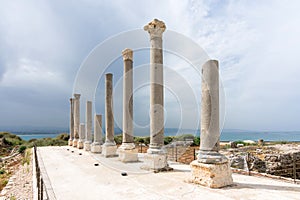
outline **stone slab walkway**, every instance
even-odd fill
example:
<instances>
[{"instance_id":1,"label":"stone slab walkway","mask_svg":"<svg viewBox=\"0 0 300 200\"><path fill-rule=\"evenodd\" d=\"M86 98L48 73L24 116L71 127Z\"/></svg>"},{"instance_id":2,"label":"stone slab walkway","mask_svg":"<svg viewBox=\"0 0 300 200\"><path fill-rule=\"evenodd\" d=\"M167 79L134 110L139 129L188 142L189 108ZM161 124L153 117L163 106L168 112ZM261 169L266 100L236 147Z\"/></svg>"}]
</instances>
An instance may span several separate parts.
<instances>
[{"instance_id":1,"label":"stone slab walkway","mask_svg":"<svg viewBox=\"0 0 300 200\"><path fill-rule=\"evenodd\" d=\"M170 166L174 168L174 172L152 173L140 169L142 162L137 163L125 164L118 162L116 158L104 158L99 155L86 152L70 147L42 147L37 149L41 160L39 164L44 166L42 172L44 176L48 177L46 182L49 192L58 199L66 200L71 199L82 199L86 200L93 199L171 199L200 199L205 198L206 200L213 199L261 199L300 199L300 185L298 185L268 178L247 176L237 174L233 174L234 186L221 189L212 189L193 184L187 182L191 175L189 166L170 162ZM120 172L127 172L128 176L122 176ZM99 166L95 166L94 163L99 163Z\"/></svg>"}]
</instances>

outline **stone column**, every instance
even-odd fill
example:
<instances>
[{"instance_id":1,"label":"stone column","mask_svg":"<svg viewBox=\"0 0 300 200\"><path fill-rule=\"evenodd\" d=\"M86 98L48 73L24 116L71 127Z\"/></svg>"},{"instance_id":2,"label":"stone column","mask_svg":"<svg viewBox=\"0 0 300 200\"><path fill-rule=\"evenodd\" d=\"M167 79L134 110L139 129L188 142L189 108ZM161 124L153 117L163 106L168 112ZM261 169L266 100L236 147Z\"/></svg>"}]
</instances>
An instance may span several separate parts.
<instances>
[{"instance_id":1,"label":"stone column","mask_svg":"<svg viewBox=\"0 0 300 200\"><path fill-rule=\"evenodd\" d=\"M68 143L69 146L72 146L73 144L73 138L75 138L74 135L74 99L72 98L70 98L70 135Z\"/></svg>"},{"instance_id":2,"label":"stone column","mask_svg":"<svg viewBox=\"0 0 300 200\"><path fill-rule=\"evenodd\" d=\"M114 125L113 106L113 74L109 73L107 74L106 75L106 80L105 85L106 83L105 98L105 122L106 134L105 143L103 144L102 151L103 156L107 157L111 157L116 156L116 152L117 148L116 144L114 140Z\"/></svg>"},{"instance_id":3,"label":"stone column","mask_svg":"<svg viewBox=\"0 0 300 200\"><path fill-rule=\"evenodd\" d=\"M80 118L80 94L74 94L74 132L73 147L77 147L77 143L79 138L79 134Z\"/></svg>"},{"instance_id":4,"label":"stone column","mask_svg":"<svg viewBox=\"0 0 300 200\"><path fill-rule=\"evenodd\" d=\"M102 149L101 147L102 141L102 115L99 115L95 114L94 119L94 142L92 143L91 150L92 153L101 153Z\"/></svg>"},{"instance_id":5,"label":"stone column","mask_svg":"<svg viewBox=\"0 0 300 200\"><path fill-rule=\"evenodd\" d=\"M85 135L84 150L89 151L91 150L92 136L92 103L91 101L87 101L86 104L86 128Z\"/></svg>"},{"instance_id":6,"label":"stone column","mask_svg":"<svg viewBox=\"0 0 300 200\"><path fill-rule=\"evenodd\" d=\"M119 148L118 150L119 158L122 162L131 162L138 161L138 155L136 151L134 150L135 148L133 137L133 69L132 71L133 63L133 51L130 49L124 49L122 52L124 65L123 86L123 139L122 144Z\"/></svg>"},{"instance_id":7,"label":"stone column","mask_svg":"<svg viewBox=\"0 0 300 200\"><path fill-rule=\"evenodd\" d=\"M84 144L85 130L85 124L83 123L80 124L79 135L79 139L77 143L77 148L79 149L83 149Z\"/></svg>"},{"instance_id":8,"label":"stone column","mask_svg":"<svg viewBox=\"0 0 300 200\"><path fill-rule=\"evenodd\" d=\"M219 153L219 141L220 137L219 122L219 70L218 61L214 60L209 60L203 65L202 70L202 84L201 113L201 136L200 150L199 154L198 159L192 162L191 164L193 179L194 182L203 185L213 188L218 188L233 184L231 173L230 165L227 158L223 155Z\"/></svg>"},{"instance_id":9,"label":"stone column","mask_svg":"<svg viewBox=\"0 0 300 200\"><path fill-rule=\"evenodd\" d=\"M166 152L162 148L164 144L164 97L163 74L163 62L162 39L162 35L166 28L164 22L155 19L143 27L150 35L150 41L151 45L150 54L150 114L150 145L146 155L145 160L146 168L157 170L164 169L167 165Z\"/></svg>"}]
</instances>

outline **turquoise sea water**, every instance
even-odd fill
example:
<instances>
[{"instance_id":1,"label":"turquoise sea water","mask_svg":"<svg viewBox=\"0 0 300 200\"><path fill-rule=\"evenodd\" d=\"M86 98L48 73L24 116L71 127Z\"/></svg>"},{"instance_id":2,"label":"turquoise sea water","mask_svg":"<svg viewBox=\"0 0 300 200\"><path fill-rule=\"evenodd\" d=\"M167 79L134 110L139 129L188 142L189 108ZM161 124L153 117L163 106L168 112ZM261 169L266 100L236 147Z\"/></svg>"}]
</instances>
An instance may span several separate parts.
<instances>
[{"instance_id":1,"label":"turquoise sea water","mask_svg":"<svg viewBox=\"0 0 300 200\"><path fill-rule=\"evenodd\" d=\"M282 132L269 132L247 131L241 131L231 130L233 131L223 130L220 136L220 140L223 141L227 141L248 140L252 140L257 141L258 139L262 139L266 141L300 141L300 131ZM30 133L30 131L26 132L14 132L19 136L25 140L44 138L53 138L60 134L60 133L56 132L52 133L49 131L48 133L40 132L36 132ZM165 131L165 136L169 136L180 135L176 129L171 129L166 128ZM182 133L187 134L191 134L199 136L199 131L198 131L184 130L186 131L182 131ZM147 134L134 134L137 136L147 136ZM115 134L119 134L122 132L118 131L115 131ZM63 131L66 132L68 131Z\"/></svg>"}]
</instances>

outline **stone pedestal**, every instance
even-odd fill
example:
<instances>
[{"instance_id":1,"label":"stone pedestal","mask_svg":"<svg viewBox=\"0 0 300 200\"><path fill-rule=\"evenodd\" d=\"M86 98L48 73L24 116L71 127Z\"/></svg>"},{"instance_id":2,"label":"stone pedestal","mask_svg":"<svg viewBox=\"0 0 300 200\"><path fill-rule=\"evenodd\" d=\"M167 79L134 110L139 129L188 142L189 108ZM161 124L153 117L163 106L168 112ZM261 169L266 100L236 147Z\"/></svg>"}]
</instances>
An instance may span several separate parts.
<instances>
[{"instance_id":1,"label":"stone pedestal","mask_svg":"<svg viewBox=\"0 0 300 200\"><path fill-rule=\"evenodd\" d=\"M105 157L115 157L117 156L116 151L117 151L117 147L116 144L113 144L109 145L105 143L106 144L102 145L102 155Z\"/></svg>"},{"instance_id":2,"label":"stone pedestal","mask_svg":"<svg viewBox=\"0 0 300 200\"><path fill-rule=\"evenodd\" d=\"M84 145L84 141L81 139L79 139L77 143L77 148L79 149L83 149Z\"/></svg>"},{"instance_id":3,"label":"stone pedestal","mask_svg":"<svg viewBox=\"0 0 300 200\"><path fill-rule=\"evenodd\" d=\"M93 142L91 146L91 152L94 153L101 153L102 152L102 148L99 142Z\"/></svg>"},{"instance_id":4,"label":"stone pedestal","mask_svg":"<svg viewBox=\"0 0 300 200\"><path fill-rule=\"evenodd\" d=\"M165 152L159 153L152 153L146 152L148 153L144 155L144 166L142 166L142 168L148 170L163 171L168 168L167 157Z\"/></svg>"},{"instance_id":5,"label":"stone pedestal","mask_svg":"<svg viewBox=\"0 0 300 200\"><path fill-rule=\"evenodd\" d=\"M73 139L69 139L68 141L68 145L71 146L73 146Z\"/></svg>"},{"instance_id":6,"label":"stone pedestal","mask_svg":"<svg viewBox=\"0 0 300 200\"><path fill-rule=\"evenodd\" d=\"M123 143L118 149L117 153L119 156L119 160L123 162L137 162L138 160L138 154L136 149L135 151L135 147L134 143Z\"/></svg>"},{"instance_id":7,"label":"stone pedestal","mask_svg":"<svg viewBox=\"0 0 300 200\"><path fill-rule=\"evenodd\" d=\"M84 150L87 151L91 151L91 143L92 145L91 141L85 141L84 144Z\"/></svg>"},{"instance_id":8,"label":"stone pedestal","mask_svg":"<svg viewBox=\"0 0 300 200\"><path fill-rule=\"evenodd\" d=\"M77 147L78 141L75 137L72 142L72 146L75 147Z\"/></svg>"},{"instance_id":9,"label":"stone pedestal","mask_svg":"<svg viewBox=\"0 0 300 200\"><path fill-rule=\"evenodd\" d=\"M190 164L192 173L192 178L193 176L192 182L198 184L208 187L213 188L219 188L234 184L233 183L232 174L229 162L212 164L201 163L196 160Z\"/></svg>"}]
</instances>

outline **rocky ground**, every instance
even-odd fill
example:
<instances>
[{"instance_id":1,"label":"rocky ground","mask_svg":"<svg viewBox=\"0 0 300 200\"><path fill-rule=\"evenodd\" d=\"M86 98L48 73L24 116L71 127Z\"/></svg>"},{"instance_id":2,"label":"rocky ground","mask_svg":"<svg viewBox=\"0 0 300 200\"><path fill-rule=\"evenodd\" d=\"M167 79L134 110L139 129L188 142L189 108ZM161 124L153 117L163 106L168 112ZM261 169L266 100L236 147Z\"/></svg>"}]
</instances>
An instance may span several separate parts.
<instances>
[{"instance_id":1,"label":"rocky ground","mask_svg":"<svg viewBox=\"0 0 300 200\"><path fill-rule=\"evenodd\" d=\"M13 170L12 175L9 180L7 184L1 192L0 195L0 200L29 200L33 199L32 184L32 159L30 153L29 155L25 155L25 160L24 158L20 161L18 165L15 165L15 169Z\"/></svg>"}]
</instances>

